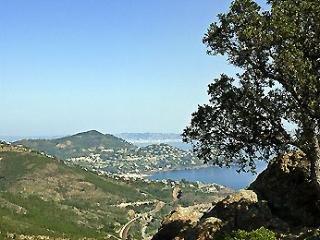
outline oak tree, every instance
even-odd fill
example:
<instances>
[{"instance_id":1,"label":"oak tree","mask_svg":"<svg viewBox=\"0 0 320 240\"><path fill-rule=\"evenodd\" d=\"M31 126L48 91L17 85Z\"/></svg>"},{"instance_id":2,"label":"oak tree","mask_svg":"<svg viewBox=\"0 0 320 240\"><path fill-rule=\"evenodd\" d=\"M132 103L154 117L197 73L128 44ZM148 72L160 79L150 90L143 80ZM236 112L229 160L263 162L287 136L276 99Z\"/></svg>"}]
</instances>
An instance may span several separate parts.
<instances>
[{"instance_id":1,"label":"oak tree","mask_svg":"<svg viewBox=\"0 0 320 240\"><path fill-rule=\"evenodd\" d=\"M237 67L239 73L234 76L223 74L209 85L208 93L210 97L209 103L198 107L197 111L193 113L191 123L184 131L183 135L185 141L193 142L195 151L200 158L214 163L221 166L225 165L238 164L240 170L254 169L257 159L270 160L275 154L295 149L300 149L310 161L310 179L320 190L320 149L319 142L320 120L320 9L319 0L268 0L266 10L252 0L234 0L228 12L218 15L218 22L212 23L203 39L210 55L225 55L230 63Z\"/></svg>"}]
</instances>

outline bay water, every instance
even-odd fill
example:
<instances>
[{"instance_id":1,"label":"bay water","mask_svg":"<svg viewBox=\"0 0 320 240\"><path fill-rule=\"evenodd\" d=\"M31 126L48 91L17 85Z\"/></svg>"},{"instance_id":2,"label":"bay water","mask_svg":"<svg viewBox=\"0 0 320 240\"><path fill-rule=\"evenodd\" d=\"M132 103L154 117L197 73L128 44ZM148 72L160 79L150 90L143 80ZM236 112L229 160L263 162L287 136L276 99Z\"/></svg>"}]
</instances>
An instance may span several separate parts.
<instances>
[{"instance_id":1,"label":"bay water","mask_svg":"<svg viewBox=\"0 0 320 240\"><path fill-rule=\"evenodd\" d=\"M248 187L256 178L258 174L262 172L266 167L268 163L262 162L257 163L257 174L247 173L243 172L239 173L235 170L239 169L235 166L229 168L223 167L223 168L212 166L210 166L203 168L190 169L180 170L160 171L153 174L148 178L151 180L161 180L165 179L178 180L185 180L190 182L194 182L199 181L205 183L214 183L228 187L237 190Z\"/></svg>"}]
</instances>

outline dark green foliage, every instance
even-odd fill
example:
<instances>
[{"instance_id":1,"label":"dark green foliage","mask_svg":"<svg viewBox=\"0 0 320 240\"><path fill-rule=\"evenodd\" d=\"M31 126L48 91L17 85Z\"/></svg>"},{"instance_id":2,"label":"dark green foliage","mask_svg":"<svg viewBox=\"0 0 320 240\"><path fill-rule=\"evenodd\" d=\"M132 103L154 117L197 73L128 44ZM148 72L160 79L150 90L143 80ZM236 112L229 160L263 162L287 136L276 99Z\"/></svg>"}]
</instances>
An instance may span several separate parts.
<instances>
[{"instance_id":1,"label":"dark green foliage","mask_svg":"<svg viewBox=\"0 0 320 240\"><path fill-rule=\"evenodd\" d=\"M307 240L319 240L320 238L320 231L319 229L316 233L312 234L313 235L306 238L304 239Z\"/></svg>"},{"instance_id":2,"label":"dark green foliage","mask_svg":"<svg viewBox=\"0 0 320 240\"><path fill-rule=\"evenodd\" d=\"M320 47L320 6L318 0L269 0L269 10L263 10L254 0L234 0L231 5L228 13L218 15L219 22L211 24L203 40L208 48L208 54L215 55L219 54L227 56L229 62L238 68L239 72L235 78L223 74L209 85L208 93L210 97L209 103L199 107L198 111L193 114L191 124L184 132L185 141L193 141L197 155L202 159L209 160L220 166L225 165L238 164L241 170L255 170L255 159L269 160L277 153L292 149L300 149L306 154L311 163L311 177L320 184L320 149L317 137L320 129Z\"/></svg>"},{"instance_id":3,"label":"dark green foliage","mask_svg":"<svg viewBox=\"0 0 320 240\"><path fill-rule=\"evenodd\" d=\"M271 231L262 227L262 228L252 231L246 232L248 231L241 230L233 231L233 232L228 234L224 234L215 238L215 240L275 240L277 239L274 233Z\"/></svg>"}]
</instances>

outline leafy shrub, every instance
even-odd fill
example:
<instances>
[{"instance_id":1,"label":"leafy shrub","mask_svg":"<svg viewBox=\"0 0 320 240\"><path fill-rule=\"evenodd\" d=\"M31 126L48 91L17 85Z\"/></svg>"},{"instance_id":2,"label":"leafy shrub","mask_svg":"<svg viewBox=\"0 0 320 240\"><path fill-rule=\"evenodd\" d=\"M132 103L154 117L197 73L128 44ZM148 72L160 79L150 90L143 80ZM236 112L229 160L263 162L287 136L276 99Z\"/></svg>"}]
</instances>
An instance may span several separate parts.
<instances>
[{"instance_id":1,"label":"leafy shrub","mask_svg":"<svg viewBox=\"0 0 320 240\"><path fill-rule=\"evenodd\" d=\"M232 232L228 234L225 234L215 239L218 240L276 240L276 238L275 233L263 227L260 227L262 228L256 230L247 232L248 231L241 230L237 230Z\"/></svg>"},{"instance_id":2,"label":"leafy shrub","mask_svg":"<svg viewBox=\"0 0 320 240\"><path fill-rule=\"evenodd\" d=\"M304 239L307 240L319 240L320 238L320 231L317 231L317 232L313 234L313 235L306 238Z\"/></svg>"}]
</instances>

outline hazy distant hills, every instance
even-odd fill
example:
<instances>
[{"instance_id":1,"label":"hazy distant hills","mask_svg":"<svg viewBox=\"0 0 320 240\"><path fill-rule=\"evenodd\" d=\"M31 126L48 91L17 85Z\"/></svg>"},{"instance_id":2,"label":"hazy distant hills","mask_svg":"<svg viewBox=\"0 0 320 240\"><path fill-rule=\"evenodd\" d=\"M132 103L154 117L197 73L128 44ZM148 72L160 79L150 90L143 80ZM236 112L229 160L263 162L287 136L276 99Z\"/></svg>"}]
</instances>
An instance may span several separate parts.
<instances>
[{"instance_id":1,"label":"hazy distant hills","mask_svg":"<svg viewBox=\"0 0 320 240\"><path fill-rule=\"evenodd\" d=\"M120 134L116 134L116 136L124 139L129 142L142 147L153 144L157 144L164 143L180 149L186 151L191 150L191 145L183 142L182 139L181 134L171 133L122 133Z\"/></svg>"},{"instance_id":2,"label":"hazy distant hills","mask_svg":"<svg viewBox=\"0 0 320 240\"><path fill-rule=\"evenodd\" d=\"M180 134L172 133L122 133L116 135L124 139L139 140L151 140L149 141L156 140L162 140L166 141L166 140L170 141L181 140L181 136Z\"/></svg>"},{"instance_id":3,"label":"hazy distant hills","mask_svg":"<svg viewBox=\"0 0 320 240\"><path fill-rule=\"evenodd\" d=\"M182 150L171 145L160 142L166 139L176 140L182 142L178 138L179 134L132 134L120 135L128 138L126 139L150 139L157 140L156 144L145 144L148 146L139 147L119 137L108 134L103 134L94 130L93 130L69 136L55 139L26 139L14 142L17 145L23 145L33 149L56 157L72 164L80 165L87 168L104 170L111 173L124 174L140 174L157 170L162 170L182 168L187 168L202 165L202 161L195 157L191 152Z\"/></svg>"},{"instance_id":4,"label":"hazy distant hills","mask_svg":"<svg viewBox=\"0 0 320 240\"><path fill-rule=\"evenodd\" d=\"M99 176L93 172L87 171L75 166L69 166L58 160L19 146L15 146L0 142L0 239L49 239L43 236L50 236L51 240L57 237L65 237L62 239L120 239L121 231L132 218L136 219L129 233L135 239L142 239L141 235L146 236L153 235L160 225L163 216L173 209L171 205L172 200L170 183L152 182L137 179L127 180L116 177ZM213 194L209 191L219 191L218 187L212 186L207 190L198 186L180 182L177 186L183 190L185 198L179 203L185 206L205 201L210 202L215 201L219 194ZM105 139L96 132L91 132L64 139L65 141L78 139L92 134ZM130 147L127 143L122 142L123 146Z\"/></svg>"}]
</instances>

